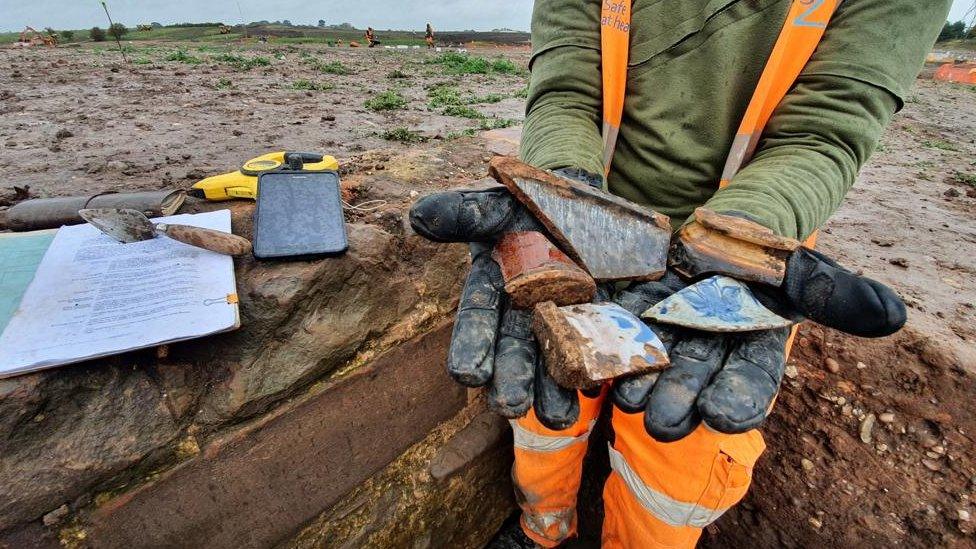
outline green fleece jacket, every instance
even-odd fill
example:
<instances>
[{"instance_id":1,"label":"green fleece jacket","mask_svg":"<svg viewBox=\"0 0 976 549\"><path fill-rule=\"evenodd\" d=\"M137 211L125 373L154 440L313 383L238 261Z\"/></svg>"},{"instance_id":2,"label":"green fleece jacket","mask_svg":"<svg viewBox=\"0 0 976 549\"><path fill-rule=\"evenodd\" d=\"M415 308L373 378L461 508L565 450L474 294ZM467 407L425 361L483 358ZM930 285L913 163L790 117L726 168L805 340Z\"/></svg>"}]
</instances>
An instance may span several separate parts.
<instances>
[{"instance_id":1,"label":"green fleece jacket","mask_svg":"<svg viewBox=\"0 0 976 549\"><path fill-rule=\"evenodd\" d=\"M833 214L876 145L884 127L901 105L948 14L951 0L845 0L835 14L817 51L766 127L753 159L724 190L716 190L732 140L789 10L791 0L633 0L630 63L623 120L607 187L611 192L670 216L675 227L683 223L698 206L746 213L784 237L806 238ZM533 14L531 78L521 153L524 161L545 169L576 168L602 174L600 39L600 0L536 0Z\"/></svg>"}]
</instances>

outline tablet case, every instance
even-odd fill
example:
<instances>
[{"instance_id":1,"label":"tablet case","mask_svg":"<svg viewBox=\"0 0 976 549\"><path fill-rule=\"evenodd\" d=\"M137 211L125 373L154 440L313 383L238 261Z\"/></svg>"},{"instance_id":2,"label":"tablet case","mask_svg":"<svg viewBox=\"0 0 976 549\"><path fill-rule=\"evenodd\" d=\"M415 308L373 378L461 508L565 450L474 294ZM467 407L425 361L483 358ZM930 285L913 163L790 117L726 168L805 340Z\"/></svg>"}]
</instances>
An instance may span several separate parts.
<instances>
[{"instance_id":1,"label":"tablet case","mask_svg":"<svg viewBox=\"0 0 976 549\"><path fill-rule=\"evenodd\" d=\"M347 250L348 244L341 203L339 174L334 171L275 171L259 175L257 203L254 216L254 256L258 259L285 259L312 258L340 254Z\"/></svg>"}]
</instances>

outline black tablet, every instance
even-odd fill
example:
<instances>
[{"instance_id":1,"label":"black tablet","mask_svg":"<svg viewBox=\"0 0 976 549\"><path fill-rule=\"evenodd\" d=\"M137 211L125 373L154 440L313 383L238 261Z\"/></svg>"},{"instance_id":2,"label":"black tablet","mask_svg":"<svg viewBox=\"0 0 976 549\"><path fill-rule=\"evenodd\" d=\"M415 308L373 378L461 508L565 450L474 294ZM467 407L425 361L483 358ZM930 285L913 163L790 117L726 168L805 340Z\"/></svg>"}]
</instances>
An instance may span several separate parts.
<instances>
[{"instance_id":1,"label":"black tablet","mask_svg":"<svg viewBox=\"0 0 976 549\"><path fill-rule=\"evenodd\" d=\"M254 256L259 259L311 258L344 253L348 247L340 193L340 181L337 171L276 171L260 174L258 182L257 203L254 216Z\"/></svg>"}]
</instances>

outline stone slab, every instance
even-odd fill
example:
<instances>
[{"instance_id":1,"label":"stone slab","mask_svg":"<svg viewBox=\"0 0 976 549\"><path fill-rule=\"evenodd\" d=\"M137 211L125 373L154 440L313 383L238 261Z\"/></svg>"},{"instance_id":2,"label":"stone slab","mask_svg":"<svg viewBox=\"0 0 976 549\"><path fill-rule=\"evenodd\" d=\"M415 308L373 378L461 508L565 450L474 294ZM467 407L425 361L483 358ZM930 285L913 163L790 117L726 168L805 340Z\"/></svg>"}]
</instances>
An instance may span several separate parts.
<instances>
[{"instance_id":1,"label":"stone slab","mask_svg":"<svg viewBox=\"0 0 976 549\"><path fill-rule=\"evenodd\" d=\"M198 456L166 473L161 479L107 503L93 513L87 537L93 547L192 547L225 548L267 547L288 538L325 509L339 501L344 494L380 470L440 423L452 417L467 404L466 392L449 378L444 369L451 328L446 324L431 333L408 342L382 356L371 365L323 389L302 402L283 409L232 435L211 444Z\"/></svg>"}]
</instances>

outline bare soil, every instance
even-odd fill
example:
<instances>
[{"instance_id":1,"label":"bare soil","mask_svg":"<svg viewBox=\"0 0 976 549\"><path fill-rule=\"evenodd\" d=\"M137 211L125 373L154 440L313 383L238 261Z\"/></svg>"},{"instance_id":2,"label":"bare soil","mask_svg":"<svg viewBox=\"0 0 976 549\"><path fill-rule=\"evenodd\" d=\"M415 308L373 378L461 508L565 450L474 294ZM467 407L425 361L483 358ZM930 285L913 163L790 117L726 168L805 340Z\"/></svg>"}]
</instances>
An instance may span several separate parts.
<instances>
[{"instance_id":1,"label":"bare soil","mask_svg":"<svg viewBox=\"0 0 976 549\"><path fill-rule=\"evenodd\" d=\"M754 488L745 503L708 529L703 544L712 547L741 546L907 546L976 547L976 455L974 451L973 386L976 360L976 88L920 79L845 203L823 231L820 248L846 265L895 287L910 305L909 327L896 337L878 341L857 340L813 325L803 328L775 414L765 427L769 449L756 468ZM336 155L343 166L347 199L358 200L403 196L401 171L426 165L417 194L484 176L488 157L471 148L477 138L457 137L462 131L482 127L483 121L448 115L429 105L429 86L439 83L455 85L463 97L502 95L500 102L468 105L490 119L521 119L525 74L448 75L426 50L337 49L315 46L250 46L233 50L234 55L269 58L271 64L244 71L214 59L225 50L186 48L187 53L204 61L198 64L166 60L177 47L151 44L128 54L146 64L122 65L110 50L79 48L0 50L0 166L6 178L0 186L0 210L16 199L12 186L30 186L31 196L59 196L112 191L186 187L202 177L231 170L244 160L272 150L315 150ZM388 89L398 89L407 100L405 108L387 111L367 110L363 102ZM383 134L398 127L416 131L427 143L403 143L384 139ZM345 75L321 73L309 59L341 62L353 71ZM492 50L472 53L492 59L500 54L525 67L525 50ZM366 214L396 234L403 231L401 218L380 212ZM326 90L293 89L301 79L325 86ZM403 154L415 159L407 169L396 164ZM407 78L388 77L397 70Z\"/></svg>"},{"instance_id":2,"label":"bare soil","mask_svg":"<svg viewBox=\"0 0 976 549\"><path fill-rule=\"evenodd\" d=\"M420 49L401 50L259 45L235 47L164 43L130 48L129 58L143 64L122 64L118 52L104 47L0 49L0 62L4 75L0 85L0 166L6 177L2 188L30 186L31 196L62 196L103 192L188 187L203 177L233 170L249 158L275 150L322 151L345 161L369 149L401 150L414 145L385 139L383 133L400 128L417 132L420 140L445 141L487 124L498 125L522 119L524 100L517 96L526 84L527 51L521 48L472 50L472 54L493 61L503 56L517 64L520 72L452 75L435 62L439 54ZM500 101L467 104L487 121L443 114L445 108L429 106L429 87L438 85L456 86L463 101L477 101L495 93ZM403 108L379 111L367 109L363 103L388 90L397 90L408 101ZM240 71L226 56L266 60L271 64ZM338 62L351 74L329 74L318 67ZM186 61L170 61L184 51Z\"/></svg>"}]
</instances>

